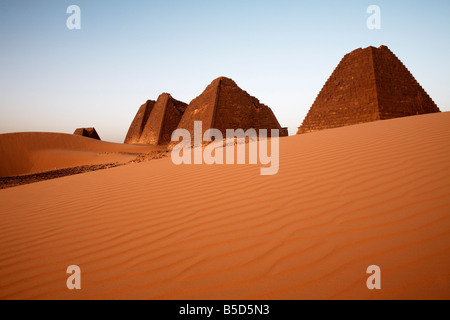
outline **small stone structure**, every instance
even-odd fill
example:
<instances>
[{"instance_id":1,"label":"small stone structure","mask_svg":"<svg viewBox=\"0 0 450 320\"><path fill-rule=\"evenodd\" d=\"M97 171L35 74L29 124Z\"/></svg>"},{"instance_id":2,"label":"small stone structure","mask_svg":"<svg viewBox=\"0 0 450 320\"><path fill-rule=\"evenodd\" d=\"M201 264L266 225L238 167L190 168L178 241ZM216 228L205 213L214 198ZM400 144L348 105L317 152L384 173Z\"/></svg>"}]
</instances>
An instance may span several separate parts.
<instances>
[{"instance_id":1,"label":"small stone structure","mask_svg":"<svg viewBox=\"0 0 450 320\"><path fill-rule=\"evenodd\" d=\"M98 140L101 140L95 128L79 128L75 130L74 135L78 135L81 136Z\"/></svg>"}]
</instances>

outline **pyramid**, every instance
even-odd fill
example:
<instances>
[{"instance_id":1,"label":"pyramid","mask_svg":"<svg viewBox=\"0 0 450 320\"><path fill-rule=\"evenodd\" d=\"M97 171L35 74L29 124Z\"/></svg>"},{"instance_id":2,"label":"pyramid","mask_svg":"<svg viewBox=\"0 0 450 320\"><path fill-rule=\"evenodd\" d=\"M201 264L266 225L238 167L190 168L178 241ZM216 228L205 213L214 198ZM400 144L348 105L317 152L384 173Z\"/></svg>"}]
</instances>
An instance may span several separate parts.
<instances>
[{"instance_id":1,"label":"pyramid","mask_svg":"<svg viewBox=\"0 0 450 320\"><path fill-rule=\"evenodd\" d=\"M98 140L101 140L95 128L79 128L75 130L74 135L78 135L81 136Z\"/></svg>"},{"instance_id":2,"label":"pyramid","mask_svg":"<svg viewBox=\"0 0 450 320\"><path fill-rule=\"evenodd\" d=\"M157 101L148 100L145 104L141 106L129 129L125 142L131 144L133 143L155 145L167 145L171 140L172 132L176 129L187 106L187 104L177 100L167 93L163 93L158 97Z\"/></svg>"},{"instance_id":3,"label":"pyramid","mask_svg":"<svg viewBox=\"0 0 450 320\"><path fill-rule=\"evenodd\" d=\"M378 48L372 47L356 50L344 56L339 64L325 84L308 113L297 133L298 134L380 120L423 114L440 112L440 110L403 64L388 47L382 46Z\"/></svg>"},{"instance_id":4,"label":"pyramid","mask_svg":"<svg viewBox=\"0 0 450 320\"><path fill-rule=\"evenodd\" d=\"M138 143L145 126L147 122L151 112L156 102L157 101L149 100L141 106L132 123L130 127L124 142L126 144L136 144Z\"/></svg>"},{"instance_id":5,"label":"pyramid","mask_svg":"<svg viewBox=\"0 0 450 320\"><path fill-rule=\"evenodd\" d=\"M282 128L276 118L272 111L268 106L261 104L257 98L251 96L246 92L238 87L234 81L228 78L220 77L212 82L201 95L191 101L178 126L179 129L187 129L193 138L194 125L194 121L202 121L202 125L203 133L207 130L212 128L220 130L225 138L227 129L256 129L257 133L260 129L268 129L268 135L270 135L270 129L280 129L280 136L287 136L287 128Z\"/></svg>"}]
</instances>

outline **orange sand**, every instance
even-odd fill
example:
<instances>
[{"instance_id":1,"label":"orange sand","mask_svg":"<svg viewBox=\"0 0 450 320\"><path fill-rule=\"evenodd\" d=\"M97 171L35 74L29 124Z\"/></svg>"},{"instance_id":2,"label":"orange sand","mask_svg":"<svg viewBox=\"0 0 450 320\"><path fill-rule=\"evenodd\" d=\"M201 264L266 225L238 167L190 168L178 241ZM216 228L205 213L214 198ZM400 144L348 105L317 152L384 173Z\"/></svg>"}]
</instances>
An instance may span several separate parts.
<instances>
[{"instance_id":1,"label":"orange sand","mask_svg":"<svg viewBox=\"0 0 450 320\"><path fill-rule=\"evenodd\" d=\"M4 177L38 173L54 170L68 168L83 165L92 165L118 162L123 163L135 159L137 153L145 153L156 149L154 147L131 145L125 145L100 141L79 136L67 134L53 133L12 133L12 134L0 134L0 148L1 152L0 161L0 177Z\"/></svg>"},{"instance_id":2,"label":"orange sand","mask_svg":"<svg viewBox=\"0 0 450 320\"><path fill-rule=\"evenodd\" d=\"M169 158L57 179L0 191L0 299L26 298L89 299L107 298L174 299L307 299L324 298L354 299L429 298L450 299L450 112L376 122L280 139L280 170L277 176L259 176L259 166L208 165L174 166ZM382 291L369 291L366 286L366 268L374 263L382 269ZM66 287L66 267L75 264L82 269L82 291L69 291Z\"/></svg>"}]
</instances>

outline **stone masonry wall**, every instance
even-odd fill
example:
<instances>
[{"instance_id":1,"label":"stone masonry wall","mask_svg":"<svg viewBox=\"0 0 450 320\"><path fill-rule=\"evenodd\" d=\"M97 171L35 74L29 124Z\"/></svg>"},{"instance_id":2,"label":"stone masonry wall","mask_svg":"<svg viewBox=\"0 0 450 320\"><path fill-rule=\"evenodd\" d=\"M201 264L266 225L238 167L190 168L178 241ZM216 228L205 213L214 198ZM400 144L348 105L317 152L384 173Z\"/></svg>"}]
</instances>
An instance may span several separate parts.
<instances>
[{"instance_id":1,"label":"stone masonry wall","mask_svg":"<svg viewBox=\"0 0 450 320\"><path fill-rule=\"evenodd\" d=\"M158 144L162 145L166 145L170 143L172 134L174 130L176 130L182 117L185 112L188 105L185 103L169 97L166 106L165 113L162 130L161 129L159 142Z\"/></svg>"},{"instance_id":2,"label":"stone masonry wall","mask_svg":"<svg viewBox=\"0 0 450 320\"><path fill-rule=\"evenodd\" d=\"M321 90L298 132L298 134L372 121L379 119L378 114L375 79L372 56L373 52L371 47L364 49L359 49L345 56L334 71Z\"/></svg>"},{"instance_id":3,"label":"stone masonry wall","mask_svg":"<svg viewBox=\"0 0 450 320\"><path fill-rule=\"evenodd\" d=\"M159 145L167 144L170 142L172 133L177 127L185 110L188 105L171 97L171 95L167 93L162 93L159 97L155 104L140 138L138 142L142 144Z\"/></svg>"},{"instance_id":4,"label":"stone masonry wall","mask_svg":"<svg viewBox=\"0 0 450 320\"><path fill-rule=\"evenodd\" d=\"M141 106L134 119L130 127L124 142L126 144L134 144L138 143L149 117L152 110L156 102L156 101L149 100Z\"/></svg>"},{"instance_id":5,"label":"stone masonry wall","mask_svg":"<svg viewBox=\"0 0 450 320\"><path fill-rule=\"evenodd\" d=\"M375 75L377 84L378 96L380 119L388 119L430 113L439 112L439 109L430 97L415 79L408 69L404 65L395 55L395 54L384 45L377 50L374 56Z\"/></svg>"},{"instance_id":6,"label":"stone masonry wall","mask_svg":"<svg viewBox=\"0 0 450 320\"><path fill-rule=\"evenodd\" d=\"M252 128L257 130L258 133L260 129L268 129L270 134L270 129L280 129L280 136L284 135L287 131L282 129L270 108L260 103L259 100L251 96L246 92L238 87L234 81L227 78L222 77L213 81L207 88L198 98L194 99L188 107L178 128L183 128L189 130L193 135L193 125L194 121L203 121L203 134L207 129L214 128L220 130L225 137L227 129L240 129L247 130Z\"/></svg>"},{"instance_id":7,"label":"stone masonry wall","mask_svg":"<svg viewBox=\"0 0 450 320\"><path fill-rule=\"evenodd\" d=\"M325 84L315 101L299 130L298 134L351 125L373 121L428 113L439 112L439 109L425 91L417 82L412 75L399 59L384 45L379 48L369 47L365 49L358 49L346 55L339 64Z\"/></svg>"}]
</instances>

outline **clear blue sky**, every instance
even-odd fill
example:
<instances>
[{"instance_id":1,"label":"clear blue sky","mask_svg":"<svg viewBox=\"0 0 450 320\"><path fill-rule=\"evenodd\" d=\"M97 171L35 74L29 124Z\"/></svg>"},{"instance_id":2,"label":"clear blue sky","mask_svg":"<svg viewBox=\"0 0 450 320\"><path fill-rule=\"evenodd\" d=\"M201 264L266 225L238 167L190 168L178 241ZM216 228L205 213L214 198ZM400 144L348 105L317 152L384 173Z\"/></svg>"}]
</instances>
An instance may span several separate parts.
<instances>
[{"instance_id":1,"label":"clear blue sky","mask_svg":"<svg viewBox=\"0 0 450 320\"><path fill-rule=\"evenodd\" d=\"M84 0L1 0L0 7L0 133L24 131L46 131L72 133L77 127L95 126L103 140L122 142L139 106L148 99L156 99L161 92L169 92L177 99L188 102L200 94L211 81L220 76L227 76L235 80L239 86L271 107L281 124L289 127L290 134L294 134L326 80L345 54L360 47L387 45L400 58L443 111L450 111L450 1L406 1L394 0L292 1L237 0L218 1L179 0L144 1ZM372 4L381 6L382 30L370 30L366 27L367 7ZM81 30L68 30L66 9L71 3L81 7Z\"/></svg>"}]
</instances>

